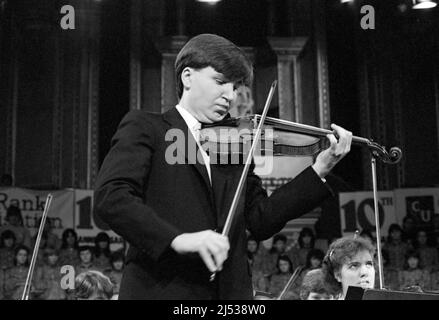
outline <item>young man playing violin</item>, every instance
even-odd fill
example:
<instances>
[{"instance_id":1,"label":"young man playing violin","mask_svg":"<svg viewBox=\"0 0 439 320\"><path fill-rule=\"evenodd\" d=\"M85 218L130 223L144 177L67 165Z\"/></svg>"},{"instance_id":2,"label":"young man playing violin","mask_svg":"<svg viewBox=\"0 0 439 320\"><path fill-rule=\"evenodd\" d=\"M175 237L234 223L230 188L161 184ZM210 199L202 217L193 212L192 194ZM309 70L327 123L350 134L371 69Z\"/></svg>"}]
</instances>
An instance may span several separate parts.
<instances>
[{"instance_id":1,"label":"young man playing violin","mask_svg":"<svg viewBox=\"0 0 439 320\"><path fill-rule=\"evenodd\" d=\"M241 49L226 39L213 34L202 34L190 39L177 56L175 66L179 104L163 114L155 114L140 110L131 111L123 118L112 141L112 146L101 167L95 189L95 209L98 215L117 233L126 239L130 244L119 295L119 299L252 299L252 281L246 255L246 228L257 240L265 240L281 230L289 220L296 218L310 211L332 193L323 178L350 150L352 134L340 127L331 125L339 140L332 134L328 136L330 147L319 154L314 164L306 169L293 180L278 189L269 198L262 187L260 178L250 170L245 183L228 237L221 234L243 167L239 165L210 164L208 156L202 152L203 161L194 163L169 163L167 149L173 142L165 138L169 130L178 129L185 133L186 145L196 142L200 123L217 123L227 116L238 86L251 84L253 71L250 63ZM216 277L212 282L209 276L216 271Z\"/></svg>"}]
</instances>

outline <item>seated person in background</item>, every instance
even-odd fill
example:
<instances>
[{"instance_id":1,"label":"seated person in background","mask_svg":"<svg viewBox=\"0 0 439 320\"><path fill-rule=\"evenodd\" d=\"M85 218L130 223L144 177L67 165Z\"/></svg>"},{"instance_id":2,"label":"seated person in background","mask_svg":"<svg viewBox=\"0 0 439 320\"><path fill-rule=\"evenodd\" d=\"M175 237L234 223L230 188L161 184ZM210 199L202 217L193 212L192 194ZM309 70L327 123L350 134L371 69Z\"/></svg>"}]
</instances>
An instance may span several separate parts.
<instances>
[{"instance_id":1,"label":"seated person in background","mask_svg":"<svg viewBox=\"0 0 439 320\"><path fill-rule=\"evenodd\" d=\"M14 250L16 245L16 238L14 232L10 230L6 230L0 234L0 269L6 269L10 268L14 266L14 260L15 254Z\"/></svg>"},{"instance_id":2,"label":"seated person in background","mask_svg":"<svg viewBox=\"0 0 439 320\"><path fill-rule=\"evenodd\" d=\"M77 300L110 300L113 296L113 287L114 287L109 278L99 271L89 270L90 271L83 272L77 275L75 279L75 284L74 295Z\"/></svg>"},{"instance_id":3,"label":"seated person in background","mask_svg":"<svg viewBox=\"0 0 439 320\"><path fill-rule=\"evenodd\" d=\"M340 300L344 300L349 286L363 287L363 289L370 288L374 288L375 278L375 272L374 261L375 249L369 240L359 237L347 236L334 241L329 247L325 257L323 261L323 265L322 269L324 274L325 280L330 287L334 289Z\"/></svg>"},{"instance_id":4,"label":"seated person in background","mask_svg":"<svg viewBox=\"0 0 439 320\"><path fill-rule=\"evenodd\" d=\"M389 266L397 269L402 270L404 265L405 257L406 253L410 248L408 244L402 240L403 231L401 227L397 224L390 224L388 231L388 238L386 242L382 247L388 252L389 256Z\"/></svg>"},{"instance_id":5,"label":"seated person in background","mask_svg":"<svg viewBox=\"0 0 439 320\"><path fill-rule=\"evenodd\" d=\"M420 261L419 260L419 264L423 266L426 271L431 272L439 267L439 261L438 252L436 248L429 245L428 236L427 230L423 229L418 229L416 234L416 238L414 244L414 249L418 252Z\"/></svg>"},{"instance_id":6,"label":"seated person in background","mask_svg":"<svg viewBox=\"0 0 439 320\"><path fill-rule=\"evenodd\" d=\"M91 270L99 271L103 271L96 266L95 265L93 259L93 248L87 245L84 245L79 247L78 252L79 250L79 256L80 262L75 268L75 274L77 275L84 272Z\"/></svg>"},{"instance_id":7,"label":"seated person in background","mask_svg":"<svg viewBox=\"0 0 439 320\"><path fill-rule=\"evenodd\" d=\"M4 294L6 299L16 300L20 300L22 296L29 269L29 260L30 250L26 246L20 245L16 247L15 252L14 267L13 267L5 271Z\"/></svg>"},{"instance_id":8,"label":"seated person in background","mask_svg":"<svg viewBox=\"0 0 439 320\"><path fill-rule=\"evenodd\" d=\"M99 232L95 238L94 259L94 265L101 270L104 270L111 269L111 264L110 259L111 255L110 246L110 238L107 233L103 232Z\"/></svg>"},{"instance_id":9,"label":"seated person in background","mask_svg":"<svg viewBox=\"0 0 439 320\"><path fill-rule=\"evenodd\" d=\"M62 243L60 253L59 261L60 265L68 265L75 266L80 263L78 249L78 238L77 234L74 230L69 228L64 231L62 235Z\"/></svg>"},{"instance_id":10,"label":"seated person in background","mask_svg":"<svg viewBox=\"0 0 439 320\"><path fill-rule=\"evenodd\" d=\"M294 267L301 266L305 266L308 253L314 248L315 241L315 237L314 233L311 228L305 227L300 232L298 240L299 248L293 249L294 254L293 255L293 261Z\"/></svg>"},{"instance_id":11,"label":"seated person in background","mask_svg":"<svg viewBox=\"0 0 439 320\"><path fill-rule=\"evenodd\" d=\"M24 245L29 248L31 247L31 237L30 232L27 228L23 226L23 219L21 211L18 207L14 206L9 206L7 210L6 217L7 224L0 227L0 234L6 230L10 230L14 232L16 239L16 245Z\"/></svg>"},{"instance_id":12,"label":"seated person in background","mask_svg":"<svg viewBox=\"0 0 439 320\"><path fill-rule=\"evenodd\" d=\"M62 242L60 238L54 233L53 232L53 228L52 224L51 219L46 219L46 221L43 232L40 244L40 249L43 249L47 247L53 248L58 250L62 247ZM36 225L36 228L40 228L39 227L41 223L41 218L39 218ZM33 245L35 244L37 233L33 238ZM43 248L42 244L44 238L45 243Z\"/></svg>"},{"instance_id":13,"label":"seated person in background","mask_svg":"<svg viewBox=\"0 0 439 320\"><path fill-rule=\"evenodd\" d=\"M428 271L424 269L420 263L419 252L412 250L407 253L406 258L406 262L404 270L399 271L399 278L400 290L408 291L412 287L418 287L424 290L429 290L431 283L430 275Z\"/></svg>"},{"instance_id":14,"label":"seated person in background","mask_svg":"<svg viewBox=\"0 0 439 320\"><path fill-rule=\"evenodd\" d=\"M113 291L114 298L117 298L119 291L121 281L122 277L125 260L125 257L122 249L114 252L111 256L111 270L107 270L106 274L110 279L114 286Z\"/></svg>"},{"instance_id":15,"label":"seated person in background","mask_svg":"<svg viewBox=\"0 0 439 320\"><path fill-rule=\"evenodd\" d=\"M318 268L319 269L314 269L307 272L303 279L300 289L300 300L334 300L335 298L333 290L325 281L324 276L322 269Z\"/></svg>"},{"instance_id":16,"label":"seated person in background","mask_svg":"<svg viewBox=\"0 0 439 320\"><path fill-rule=\"evenodd\" d=\"M283 255L287 255L292 264L292 270L299 264L295 261L297 260L297 256L293 250L287 250L287 237L283 234L277 234L273 237L272 246L270 250L269 250L267 255L264 256L264 262L263 264L265 269L264 272L267 276L276 272L277 272L277 263L279 256Z\"/></svg>"},{"instance_id":17,"label":"seated person in background","mask_svg":"<svg viewBox=\"0 0 439 320\"><path fill-rule=\"evenodd\" d=\"M288 256L284 255L279 255L277 262L277 272L273 274L269 277L269 283L268 292L278 297L282 293L293 273L291 261ZM291 283L285 294L283 295L282 300L300 300L294 289L295 284Z\"/></svg>"},{"instance_id":18,"label":"seated person in background","mask_svg":"<svg viewBox=\"0 0 439 320\"><path fill-rule=\"evenodd\" d=\"M59 251L56 249L50 247L45 249L43 253L44 259L44 265L36 269L35 276L35 284L38 289L42 292L38 299L49 300L62 300L66 299L66 291L61 288L61 283L62 275L60 271L59 258Z\"/></svg>"}]
</instances>

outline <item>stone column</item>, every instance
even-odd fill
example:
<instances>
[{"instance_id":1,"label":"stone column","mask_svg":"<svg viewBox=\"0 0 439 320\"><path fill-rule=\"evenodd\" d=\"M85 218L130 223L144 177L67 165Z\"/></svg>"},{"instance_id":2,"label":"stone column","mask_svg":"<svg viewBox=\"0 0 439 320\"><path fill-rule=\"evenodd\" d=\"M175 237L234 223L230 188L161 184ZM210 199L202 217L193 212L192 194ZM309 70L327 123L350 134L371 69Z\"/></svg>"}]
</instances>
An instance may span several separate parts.
<instances>
[{"instance_id":1,"label":"stone column","mask_svg":"<svg viewBox=\"0 0 439 320\"><path fill-rule=\"evenodd\" d=\"M300 100L300 63L298 59L307 41L307 37L269 37L268 40L277 57L278 91L279 118L286 120L299 122L302 120L302 116Z\"/></svg>"},{"instance_id":2,"label":"stone column","mask_svg":"<svg viewBox=\"0 0 439 320\"><path fill-rule=\"evenodd\" d=\"M162 55L161 72L161 113L165 112L173 107L177 104L178 100L176 92L176 87L174 67L176 57L178 53L184 45L188 40L188 36L173 36L169 37L164 37L159 39L156 43L157 48Z\"/></svg>"}]
</instances>

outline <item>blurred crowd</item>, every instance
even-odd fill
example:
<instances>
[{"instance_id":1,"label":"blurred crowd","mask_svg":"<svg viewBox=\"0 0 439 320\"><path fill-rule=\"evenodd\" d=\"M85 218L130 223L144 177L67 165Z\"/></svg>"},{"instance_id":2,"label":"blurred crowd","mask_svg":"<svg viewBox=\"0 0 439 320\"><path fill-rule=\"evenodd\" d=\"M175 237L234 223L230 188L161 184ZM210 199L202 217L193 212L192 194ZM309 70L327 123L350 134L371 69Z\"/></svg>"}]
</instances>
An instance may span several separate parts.
<instances>
[{"instance_id":1,"label":"blurred crowd","mask_svg":"<svg viewBox=\"0 0 439 320\"><path fill-rule=\"evenodd\" d=\"M75 279L80 275L87 281L78 281L83 285L88 281L91 286L95 280L100 283L98 287L102 287L102 281L107 282L106 291L108 296L111 287L111 298L117 298L124 265L125 257L123 249L115 251L110 250L111 239L106 232L99 232L94 239L94 245L80 245L77 233L72 229L64 229L61 239L54 233L49 220L47 220L41 238L38 253L35 262L30 289L30 299L53 300L76 299L78 290L62 287L62 277L68 275L61 273L61 266L69 265L73 267ZM6 219L7 223L0 227L0 299L13 300L21 299L24 289L36 240L36 236L32 238L28 229L24 227L21 212L18 207L12 206L7 209Z\"/></svg>"},{"instance_id":2,"label":"blurred crowd","mask_svg":"<svg viewBox=\"0 0 439 320\"><path fill-rule=\"evenodd\" d=\"M406 216L403 221L403 225L395 224L390 225L387 238L383 238L381 242L381 252L383 269L384 289L407 291L414 287L418 288L423 292L439 292L439 215L436 214L433 219L433 227L428 229L418 226L412 217ZM303 280L309 271L321 269L326 250L315 246L316 238L312 228L302 228L297 241L289 240L285 234L278 234L273 237L272 245L269 249L249 235L247 242L248 259L251 266L253 285L255 292L264 292L273 297L278 297L282 294L282 299L301 300L300 292L303 287ZM362 230L360 236L367 239L376 247L376 240L370 230ZM378 259L375 255L375 288L379 288ZM297 276L284 293L288 281L296 270ZM330 243L336 239L328 239Z\"/></svg>"},{"instance_id":3,"label":"blurred crowd","mask_svg":"<svg viewBox=\"0 0 439 320\"><path fill-rule=\"evenodd\" d=\"M64 229L60 238L55 234L48 219L43 230L30 287L30 299L50 300L99 299L117 299L125 261L125 249L111 250L111 239L107 233L99 232L94 238L94 245L79 243L77 233L72 229ZM316 299L325 298L320 293L328 292L321 271L327 247L316 246L317 237L311 228L303 228L296 239L289 238L284 234L278 234L273 237L269 248L249 234L247 241L247 253L255 294L262 293L270 297L291 300L305 299L313 294ZM434 215L432 227L427 229L419 226L411 216L405 217L402 225L394 224L390 225L387 238L383 239L381 252L383 268L384 288L407 291L411 288L415 287L424 292L439 292L439 215ZM0 299L21 300L24 289L36 240L24 226L21 212L18 207L12 206L7 209L6 224L0 227ZM75 285L73 290L62 286L62 278L67 275L61 272L61 266L73 266ZM376 245L376 240L370 230L362 230L360 238L369 240L371 244ZM375 256L375 288L379 287L377 256ZM336 239L325 239L328 244Z\"/></svg>"}]
</instances>

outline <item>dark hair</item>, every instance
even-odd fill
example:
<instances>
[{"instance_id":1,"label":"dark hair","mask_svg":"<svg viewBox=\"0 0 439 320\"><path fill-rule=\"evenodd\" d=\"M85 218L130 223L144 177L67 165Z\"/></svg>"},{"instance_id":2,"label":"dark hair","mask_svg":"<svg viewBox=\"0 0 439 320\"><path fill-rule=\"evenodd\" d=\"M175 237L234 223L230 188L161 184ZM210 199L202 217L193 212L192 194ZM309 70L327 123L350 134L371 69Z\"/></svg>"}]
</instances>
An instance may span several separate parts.
<instances>
[{"instance_id":1,"label":"dark hair","mask_svg":"<svg viewBox=\"0 0 439 320\"><path fill-rule=\"evenodd\" d=\"M286 243L287 241L287 237L283 234L276 234L273 238L272 244L273 242L273 244L277 242L278 241L282 241Z\"/></svg>"},{"instance_id":2,"label":"dark hair","mask_svg":"<svg viewBox=\"0 0 439 320\"><path fill-rule=\"evenodd\" d=\"M100 300L108 300L112 298L113 294L113 288L114 286L109 278L101 272L92 270L80 273L75 279L75 291L74 291L76 299L89 299L95 295L96 295L95 299Z\"/></svg>"},{"instance_id":3,"label":"dark hair","mask_svg":"<svg viewBox=\"0 0 439 320\"><path fill-rule=\"evenodd\" d=\"M123 250L117 250L111 254L110 261L112 263L117 262L115 261L120 261L125 262L125 256L123 252Z\"/></svg>"},{"instance_id":4,"label":"dark hair","mask_svg":"<svg viewBox=\"0 0 439 320\"><path fill-rule=\"evenodd\" d=\"M3 248L4 246L4 240L9 239L13 239L14 241L14 246L16 243L16 237L14 232L10 230L6 230L2 232L0 238L0 248Z\"/></svg>"},{"instance_id":5,"label":"dark hair","mask_svg":"<svg viewBox=\"0 0 439 320\"><path fill-rule=\"evenodd\" d=\"M19 245L15 248L14 253L14 263L15 267L17 265L17 261L16 257L20 250L25 250L27 254L27 259L25 263L25 266L29 266L29 260L30 250L27 246L23 245Z\"/></svg>"},{"instance_id":6,"label":"dark hair","mask_svg":"<svg viewBox=\"0 0 439 320\"><path fill-rule=\"evenodd\" d=\"M279 266L279 262L281 261L285 261L289 263L289 272L291 272L293 271L293 267L292 262L288 256L286 255L279 255L278 259L277 257L276 267L278 271L278 273L281 273Z\"/></svg>"},{"instance_id":7,"label":"dark hair","mask_svg":"<svg viewBox=\"0 0 439 320\"><path fill-rule=\"evenodd\" d=\"M78 249L78 238L77 234L74 229L69 228L65 230L64 231L62 235L62 244L61 248L64 249L68 248L67 239L67 237L70 235L68 234L72 234L75 238L74 248L77 249Z\"/></svg>"},{"instance_id":8,"label":"dark hair","mask_svg":"<svg viewBox=\"0 0 439 320\"><path fill-rule=\"evenodd\" d=\"M419 251L414 250L410 250L406 253L405 257L404 268L404 270L408 270L409 268L408 260L412 257L418 259L418 266L416 266L420 269L423 269L422 260L421 262L420 256L418 252Z\"/></svg>"},{"instance_id":9,"label":"dark hair","mask_svg":"<svg viewBox=\"0 0 439 320\"><path fill-rule=\"evenodd\" d=\"M395 231L399 231L401 234L402 237L403 231L402 227L398 224L393 223L395 224L391 224L388 229L388 242L390 243L392 240L391 233Z\"/></svg>"},{"instance_id":10,"label":"dark hair","mask_svg":"<svg viewBox=\"0 0 439 320\"><path fill-rule=\"evenodd\" d=\"M300 247L303 248L304 244L303 241L303 237L308 236L312 237L311 238L311 240L310 247L313 248L314 246L315 240L315 236L313 230L307 227L303 227L299 235L298 242Z\"/></svg>"},{"instance_id":11,"label":"dark hair","mask_svg":"<svg viewBox=\"0 0 439 320\"><path fill-rule=\"evenodd\" d=\"M176 57L175 66L176 85L178 98L180 99L183 93L183 85L181 79L181 74L186 67L190 67L196 69L201 69L210 66L218 72L223 74L228 81L241 83L245 85L250 86L253 76L253 69L251 64L242 49L223 37L212 34L201 34L192 38L185 44Z\"/></svg>"},{"instance_id":12,"label":"dark hair","mask_svg":"<svg viewBox=\"0 0 439 320\"><path fill-rule=\"evenodd\" d=\"M300 299L303 300L307 299L311 292L314 292L320 294L325 294L329 296L335 296L336 294L335 290L325 281L324 274L321 268L308 271L304 277L300 289Z\"/></svg>"},{"instance_id":13,"label":"dark hair","mask_svg":"<svg viewBox=\"0 0 439 320\"><path fill-rule=\"evenodd\" d=\"M323 263L324 255L325 255L323 251L319 249L311 249L308 253L306 258L306 262L305 269L307 269L311 268L311 259L314 258L321 260Z\"/></svg>"},{"instance_id":14,"label":"dark hair","mask_svg":"<svg viewBox=\"0 0 439 320\"><path fill-rule=\"evenodd\" d=\"M341 292L342 288L341 283L337 281L335 274L340 271L343 265L361 251L368 251L373 259L375 255L375 248L369 239L358 237L354 238L351 236L347 236L338 239L331 243L323 260L322 269L324 273L326 281L334 288Z\"/></svg>"},{"instance_id":15,"label":"dark hair","mask_svg":"<svg viewBox=\"0 0 439 320\"><path fill-rule=\"evenodd\" d=\"M95 239L95 251L94 253L96 257L100 257L101 254L104 254L105 257L110 258L111 253L110 248L110 238L107 233L103 232L99 232L96 236ZM107 248L106 248L102 250L99 245L99 242L107 242L108 244Z\"/></svg>"},{"instance_id":16,"label":"dark hair","mask_svg":"<svg viewBox=\"0 0 439 320\"><path fill-rule=\"evenodd\" d=\"M428 231L424 228L418 228L416 232L416 236L413 243L414 248L419 248L420 244L418 240L418 237L420 232L424 232L426 236L426 245L428 245L429 246L431 241L430 238Z\"/></svg>"},{"instance_id":17,"label":"dark hair","mask_svg":"<svg viewBox=\"0 0 439 320\"><path fill-rule=\"evenodd\" d=\"M93 256L94 252L94 251L93 247L92 247L88 245L82 245L78 247L78 254L79 254L84 251L90 251L90 252Z\"/></svg>"},{"instance_id":18,"label":"dark hair","mask_svg":"<svg viewBox=\"0 0 439 320\"><path fill-rule=\"evenodd\" d=\"M13 216L16 216L19 220L20 225L23 226L23 219L21 211L17 206L13 205L12 205L8 207L6 215L6 220L9 221L9 218Z\"/></svg>"}]
</instances>

